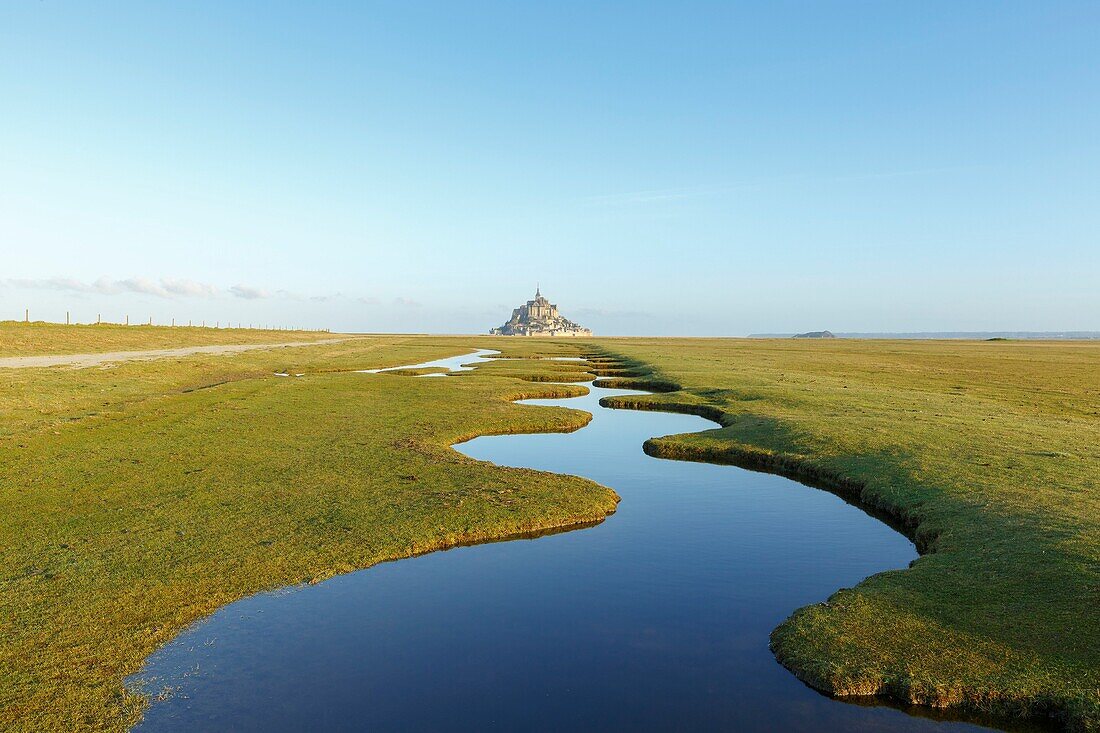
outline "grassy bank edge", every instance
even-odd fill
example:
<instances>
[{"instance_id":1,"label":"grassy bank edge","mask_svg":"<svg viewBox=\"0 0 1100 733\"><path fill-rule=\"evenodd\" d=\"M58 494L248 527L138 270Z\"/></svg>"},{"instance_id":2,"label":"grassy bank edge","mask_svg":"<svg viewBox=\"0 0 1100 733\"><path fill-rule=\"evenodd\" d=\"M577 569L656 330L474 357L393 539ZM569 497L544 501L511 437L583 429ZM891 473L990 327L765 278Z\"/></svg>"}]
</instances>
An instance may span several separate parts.
<instances>
[{"instance_id":1,"label":"grassy bank edge","mask_svg":"<svg viewBox=\"0 0 1100 733\"><path fill-rule=\"evenodd\" d=\"M1083 696L1046 694L1016 695L992 685L985 689L964 685L944 688L913 677L887 674L850 676L839 674L830 663L811 658L802 647L797 629L800 618L820 607L826 607L845 590L840 589L826 601L797 609L771 633L770 647L778 662L810 687L838 698L880 698L907 706L918 706L1041 723L1055 721L1067 731L1100 731L1100 711ZM936 552L937 531L928 531L909 507L874 491L868 484L816 462L812 457L795 456L748 443L727 443L720 447L689 446L675 440L675 436L649 438L643 445L644 453L657 458L730 465L786 477L810 487L829 491L890 525L913 542L921 556ZM598 387L644 390L661 396L683 391L684 386L664 375L654 366L603 347L590 350L589 357ZM731 424L734 416L715 406L671 399L656 401L649 395L603 397L599 403L606 408L657 411L696 415L724 427Z\"/></svg>"}]
</instances>

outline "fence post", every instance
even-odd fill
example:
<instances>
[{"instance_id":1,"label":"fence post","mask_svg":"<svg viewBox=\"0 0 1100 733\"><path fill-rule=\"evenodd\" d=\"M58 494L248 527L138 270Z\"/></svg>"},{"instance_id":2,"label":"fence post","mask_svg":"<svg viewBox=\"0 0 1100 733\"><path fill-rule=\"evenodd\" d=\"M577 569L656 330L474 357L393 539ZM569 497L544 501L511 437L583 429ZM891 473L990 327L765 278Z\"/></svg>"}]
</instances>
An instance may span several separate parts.
<instances>
[{"instance_id":1,"label":"fence post","mask_svg":"<svg viewBox=\"0 0 1100 733\"><path fill-rule=\"evenodd\" d=\"M29 323L29 308L25 310L25 323Z\"/></svg>"},{"instance_id":2,"label":"fence post","mask_svg":"<svg viewBox=\"0 0 1100 733\"><path fill-rule=\"evenodd\" d=\"M125 317L125 325L129 326L129 318L128 313Z\"/></svg>"}]
</instances>

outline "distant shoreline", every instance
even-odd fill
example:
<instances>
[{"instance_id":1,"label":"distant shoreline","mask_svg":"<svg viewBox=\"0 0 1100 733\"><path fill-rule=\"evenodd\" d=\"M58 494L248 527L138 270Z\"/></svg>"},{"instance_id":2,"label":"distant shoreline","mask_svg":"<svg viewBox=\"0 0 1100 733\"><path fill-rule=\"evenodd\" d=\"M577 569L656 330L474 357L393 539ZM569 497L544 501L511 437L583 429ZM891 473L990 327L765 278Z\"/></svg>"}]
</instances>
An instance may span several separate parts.
<instances>
[{"instance_id":1,"label":"distant shoreline","mask_svg":"<svg viewBox=\"0 0 1100 733\"><path fill-rule=\"evenodd\" d=\"M1100 339L1100 331L976 331L972 332L958 331L948 331L946 332L900 332L896 333L880 332L832 332L836 338L860 339L921 339L930 340L939 339L978 340L996 338L1030 340L1087 340ZM767 333L765 334L749 334L747 338L793 338L796 333Z\"/></svg>"}]
</instances>

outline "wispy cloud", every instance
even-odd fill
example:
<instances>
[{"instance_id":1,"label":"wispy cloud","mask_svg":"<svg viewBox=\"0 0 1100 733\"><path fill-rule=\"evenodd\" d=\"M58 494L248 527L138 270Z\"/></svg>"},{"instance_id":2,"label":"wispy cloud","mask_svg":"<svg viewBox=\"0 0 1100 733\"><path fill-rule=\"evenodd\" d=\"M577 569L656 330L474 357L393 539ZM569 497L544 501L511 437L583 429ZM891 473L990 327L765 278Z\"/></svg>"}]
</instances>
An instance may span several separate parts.
<instances>
[{"instance_id":1,"label":"wispy cloud","mask_svg":"<svg viewBox=\"0 0 1100 733\"><path fill-rule=\"evenodd\" d=\"M237 284L229 288L229 292L236 297L250 300L271 298L271 293L265 289L241 284Z\"/></svg>"},{"instance_id":2,"label":"wispy cloud","mask_svg":"<svg viewBox=\"0 0 1100 733\"><path fill-rule=\"evenodd\" d=\"M238 283L226 288L182 278L159 278L135 277L120 279L101 277L91 282L65 277L52 277L39 279L17 278L0 279L0 287L45 290L92 295L111 296L122 294L137 294L169 299L231 297L249 301L276 300L296 300L322 304L327 303L354 302L371 306L381 305L382 301L378 297L348 295L340 292L325 294L306 295L283 289L271 289L243 283ZM390 303L397 308L420 308L422 304L408 297L396 297Z\"/></svg>"},{"instance_id":3,"label":"wispy cloud","mask_svg":"<svg viewBox=\"0 0 1100 733\"><path fill-rule=\"evenodd\" d=\"M313 295L308 297L309 301L322 303L344 299L345 297L343 293L338 292L336 293L321 295Z\"/></svg>"},{"instance_id":4,"label":"wispy cloud","mask_svg":"<svg viewBox=\"0 0 1100 733\"><path fill-rule=\"evenodd\" d=\"M96 292L94 286L86 284L76 280L65 278L31 279L14 278L4 279L4 284L9 287L28 289L38 289L79 292Z\"/></svg>"},{"instance_id":5,"label":"wispy cloud","mask_svg":"<svg viewBox=\"0 0 1100 733\"><path fill-rule=\"evenodd\" d=\"M123 293L133 293L149 295L163 298L180 297L214 297L220 292L215 286L184 279L163 278L158 280L142 277L119 279L101 277L90 283L70 278L55 277L42 279L32 279L10 278L3 281L6 286L27 289L39 289L91 294L112 295Z\"/></svg>"},{"instance_id":6,"label":"wispy cloud","mask_svg":"<svg viewBox=\"0 0 1100 733\"><path fill-rule=\"evenodd\" d=\"M197 282L185 279L179 279L165 278L161 280L161 284L165 291L170 294L185 297L212 297L218 295L219 291L217 287L212 285Z\"/></svg>"}]
</instances>

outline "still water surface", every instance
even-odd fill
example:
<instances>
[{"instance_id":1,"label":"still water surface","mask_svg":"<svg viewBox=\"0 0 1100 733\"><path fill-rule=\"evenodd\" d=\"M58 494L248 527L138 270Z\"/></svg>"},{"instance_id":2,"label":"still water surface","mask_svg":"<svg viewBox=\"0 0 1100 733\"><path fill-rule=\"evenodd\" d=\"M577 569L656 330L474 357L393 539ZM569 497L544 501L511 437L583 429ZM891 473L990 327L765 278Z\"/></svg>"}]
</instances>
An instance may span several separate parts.
<instances>
[{"instance_id":1,"label":"still water surface","mask_svg":"<svg viewBox=\"0 0 1100 733\"><path fill-rule=\"evenodd\" d=\"M769 632L794 610L882 570L905 567L917 554L904 537L833 495L778 477L725 466L657 460L642 453L641 443L649 437L714 427L697 416L601 409L598 398L629 391L593 388L586 397L528 403L574 407L593 413L591 425L575 433L482 437L455 447L475 459L585 476L613 488L623 497L617 513L598 526L549 536L468 547L387 563L311 586L257 595L227 606L150 657L140 677L150 692L172 685L177 693L150 707L139 731L362 731L513 730L964 731L985 729L965 723L932 721L886 707L864 707L833 700L812 691L776 663L768 648Z\"/></svg>"},{"instance_id":2,"label":"still water surface","mask_svg":"<svg viewBox=\"0 0 1100 733\"><path fill-rule=\"evenodd\" d=\"M361 370L357 373L375 374L399 370L407 370L429 368L442 368L450 372L469 371L475 369L478 364L491 360L488 356L501 353L499 351L485 349L478 349L469 354L443 358L410 365L365 370ZM445 371L420 375L426 377L433 377L446 376Z\"/></svg>"}]
</instances>

